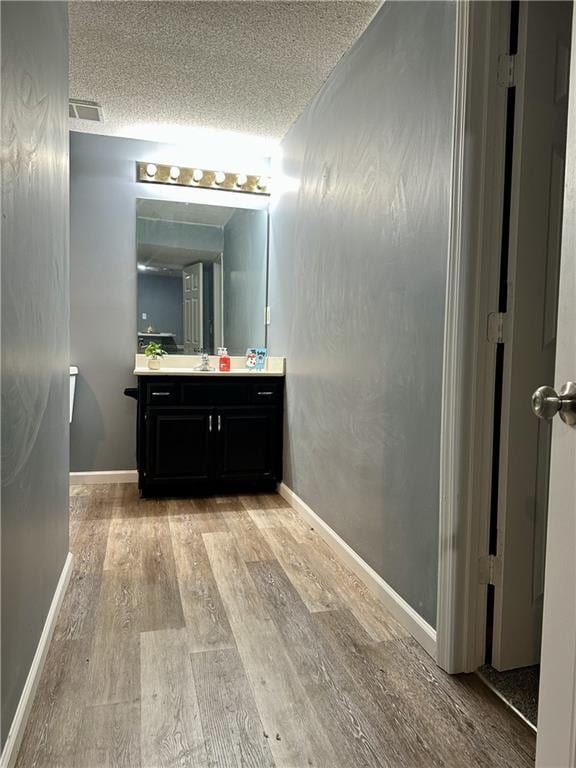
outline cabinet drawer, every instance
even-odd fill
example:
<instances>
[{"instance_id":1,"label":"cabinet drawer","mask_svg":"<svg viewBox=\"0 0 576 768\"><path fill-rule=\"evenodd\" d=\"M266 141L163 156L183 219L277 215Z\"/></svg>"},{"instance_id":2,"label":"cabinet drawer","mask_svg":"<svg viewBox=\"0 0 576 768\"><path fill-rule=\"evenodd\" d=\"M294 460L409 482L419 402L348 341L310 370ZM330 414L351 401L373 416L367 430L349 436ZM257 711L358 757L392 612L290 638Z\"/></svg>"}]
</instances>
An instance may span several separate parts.
<instances>
[{"instance_id":1,"label":"cabinet drawer","mask_svg":"<svg viewBox=\"0 0 576 768\"><path fill-rule=\"evenodd\" d=\"M268 379L263 378L259 381L255 382L250 382L251 390L251 403L264 405L269 404L275 404L282 401L282 383Z\"/></svg>"},{"instance_id":2,"label":"cabinet drawer","mask_svg":"<svg viewBox=\"0 0 576 768\"><path fill-rule=\"evenodd\" d=\"M182 405L208 405L212 406L229 405L244 405L250 403L250 382L236 379L234 380L213 380L206 382L185 382L182 386Z\"/></svg>"},{"instance_id":3,"label":"cabinet drawer","mask_svg":"<svg viewBox=\"0 0 576 768\"><path fill-rule=\"evenodd\" d=\"M185 378L181 380L165 377L144 383L144 401L146 405L158 405L207 406L214 407L225 406L276 405L283 403L283 380L264 377L254 378L245 376L230 378L213 378L191 379Z\"/></svg>"},{"instance_id":4,"label":"cabinet drawer","mask_svg":"<svg viewBox=\"0 0 576 768\"><path fill-rule=\"evenodd\" d=\"M177 404L180 402L180 385L175 382L155 382L146 384L146 400L148 404L156 404L160 405Z\"/></svg>"}]
</instances>

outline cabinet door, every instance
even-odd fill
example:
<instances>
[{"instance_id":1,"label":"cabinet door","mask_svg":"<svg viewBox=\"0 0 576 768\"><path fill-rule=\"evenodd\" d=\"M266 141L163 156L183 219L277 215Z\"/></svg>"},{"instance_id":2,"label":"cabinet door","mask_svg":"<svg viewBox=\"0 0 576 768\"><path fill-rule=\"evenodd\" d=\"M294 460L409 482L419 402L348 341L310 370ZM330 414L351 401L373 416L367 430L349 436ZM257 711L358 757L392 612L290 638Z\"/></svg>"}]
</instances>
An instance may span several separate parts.
<instances>
[{"instance_id":1,"label":"cabinet door","mask_svg":"<svg viewBox=\"0 0 576 768\"><path fill-rule=\"evenodd\" d=\"M223 479L238 480L274 479L277 469L277 456L278 414L276 409L260 408L256 409L218 410L217 415L218 452L217 469L218 477Z\"/></svg>"},{"instance_id":2,"label":"cabinet door","mask_svg":"<svg viewBox=\"0 0 576 768\"><path fill-rule=\"evenodd\" d=\"M148 465L150 479L182 479L203 481L211 478L213 459L212 433L214 417L212 409L170 409L148 408Z\"/></svg>"}]
</instances>

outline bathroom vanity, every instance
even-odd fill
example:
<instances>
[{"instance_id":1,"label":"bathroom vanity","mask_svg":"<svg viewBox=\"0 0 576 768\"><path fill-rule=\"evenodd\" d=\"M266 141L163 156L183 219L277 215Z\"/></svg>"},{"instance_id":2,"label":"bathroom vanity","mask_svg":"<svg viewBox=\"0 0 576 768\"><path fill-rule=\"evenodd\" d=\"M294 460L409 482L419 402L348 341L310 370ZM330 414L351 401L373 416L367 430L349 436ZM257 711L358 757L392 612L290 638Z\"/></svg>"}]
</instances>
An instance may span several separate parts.
<instances>
[{"instance_id":1,"label":"bathroom vanity","mask_svg":"<svg viewBox=\"0 0 576 768\"><path fill-rule=\"evenodd\" d=\"M223 493L242 490L273 490L282 477L282 451L284 376L284 362L282 358L271 358L265 371L251 371L241 367L245 358L232 358L232 370L223 374L217 371L203 372L194 370L199 358L173 358L158 371L148 369L143 355L137 355L134 373L138 376L137 458L140 490L142 496ZM212 363L217 367L217 358L211 358Z\"/></svg>"},{"instance_id":2,"label":"bathroom vanity","mask_svg":"<svg viewBox=\"0 0 576 768\"><path fill-rule=\"evenodd\" d=\"M137 334L135 340L137 389L126 392L138 400L137 433L137 460L141 495L186 495L274 489L282 477L282 442L284 379L284 358L268 357L262 372L246 368L246 350L267 347L266 304L268 249L268 199L259 194L234 196L234 202L216 192L209 192L209 199L218 204L152 198L146 193L136 203ZM143 352L152 341L165 351L158 370L150 369ZM216 351L225 347L230 356L231 370L220 372ZM199 371L200 351L204 352L213 371Z\"/></svg>"}]
</instances>

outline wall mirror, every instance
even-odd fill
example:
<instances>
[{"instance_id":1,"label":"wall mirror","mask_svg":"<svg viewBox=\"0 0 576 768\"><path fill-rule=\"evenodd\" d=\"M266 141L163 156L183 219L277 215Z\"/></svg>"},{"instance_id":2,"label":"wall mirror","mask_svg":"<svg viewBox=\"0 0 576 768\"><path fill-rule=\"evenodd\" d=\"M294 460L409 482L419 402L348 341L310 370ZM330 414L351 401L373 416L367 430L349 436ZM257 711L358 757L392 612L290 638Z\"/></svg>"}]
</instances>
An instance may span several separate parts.
<instances>
[{"instance_id":1,"label":"wall mirror","mask_svg":"<svg viewBox=\"0 0 576 768\"><path fill-rule=\"evenodd\" d=\"M247 347L264 347L266 343L265 313L268 247L268 211L262 209L256 210L153 199L138 199L136 212L137 278L137 348L140 353L150 341L157 341L171 354L197 354L204 351L214 355L219 347L226 346L230 355L245 355Z\"/></svg>"}]
</instances>

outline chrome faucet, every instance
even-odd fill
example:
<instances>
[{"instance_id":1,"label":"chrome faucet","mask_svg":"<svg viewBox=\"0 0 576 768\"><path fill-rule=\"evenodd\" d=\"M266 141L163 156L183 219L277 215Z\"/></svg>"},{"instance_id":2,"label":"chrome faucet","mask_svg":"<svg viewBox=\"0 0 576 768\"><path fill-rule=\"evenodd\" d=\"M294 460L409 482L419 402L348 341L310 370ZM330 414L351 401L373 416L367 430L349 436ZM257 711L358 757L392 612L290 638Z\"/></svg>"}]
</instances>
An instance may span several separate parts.
<instances>
[{"instance_id":1,"label":"chrome faucet","mask_svg":"<svg viewBox=\"0 0 576 768\"><path fill-rule=\"evenodd\" d=\"M210 366L209 361L209 356L207 353L203 352L201 356L201 364L195 367L194 370L208 372L216 370L214 367Z\"/></svg>"}]
</instances>

